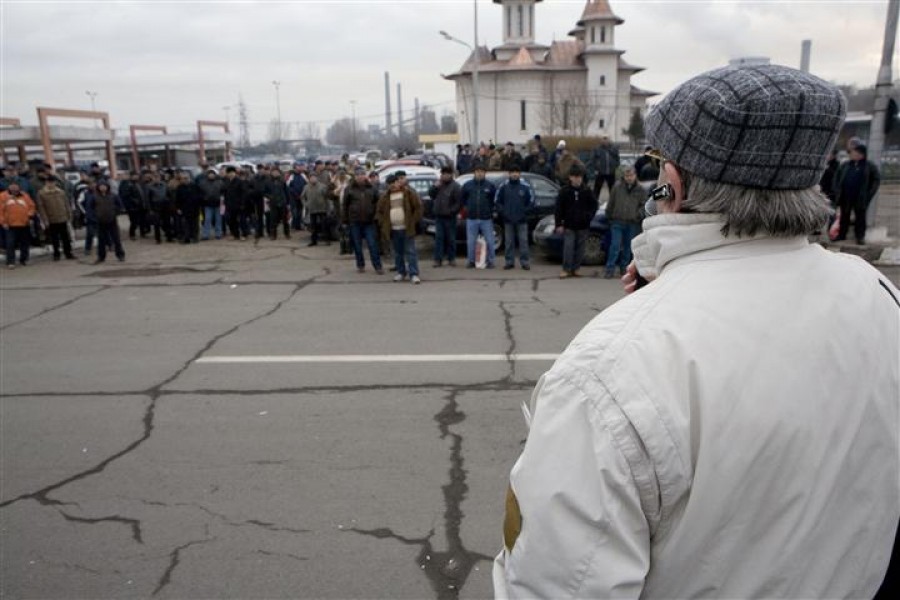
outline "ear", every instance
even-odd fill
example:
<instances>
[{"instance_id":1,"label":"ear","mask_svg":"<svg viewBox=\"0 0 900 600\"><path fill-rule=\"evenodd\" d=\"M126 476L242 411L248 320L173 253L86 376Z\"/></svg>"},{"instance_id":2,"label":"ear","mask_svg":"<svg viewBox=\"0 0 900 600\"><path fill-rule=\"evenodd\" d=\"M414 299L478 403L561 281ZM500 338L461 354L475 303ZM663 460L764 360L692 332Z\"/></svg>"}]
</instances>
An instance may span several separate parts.
<instances>
[{"instance_id":1,"label":"ear","mask_svg":"<svg viewBox=\"0 0 900 600\"><path fill-rule=\"evenodd\" d=\"M670 210L666 212L680 212L684 196L684 184L678 169L670 162L665 162L664 167L667 180L674 190L674 199L668 202Z\"/></svg>"}]
</instances>

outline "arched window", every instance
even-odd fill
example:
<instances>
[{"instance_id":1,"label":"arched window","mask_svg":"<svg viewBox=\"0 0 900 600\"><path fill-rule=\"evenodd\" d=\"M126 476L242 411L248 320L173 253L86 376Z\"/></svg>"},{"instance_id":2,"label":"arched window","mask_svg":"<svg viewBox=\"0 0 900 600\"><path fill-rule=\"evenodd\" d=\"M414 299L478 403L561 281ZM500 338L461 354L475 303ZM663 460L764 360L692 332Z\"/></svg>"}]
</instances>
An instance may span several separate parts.
<instances>
[{"instance_id":1,"label":"arched window","mask_svg":"<svg viewBox=\"0 0 900 600\"><path fill-rule=\"evenodd\" d=\"M535 36L534 29L534 4L529 5L529 30L528 34L531 39Z\"/></svg>"},{"instance_id":2,"label":"arched window","mask_svg":"<svg viewBox=\"0 0 900 600\"><path fill-rule=\"evenodd\" d=\"M601 26L600 31L600 39L601 43L605 43L606 41L606 31L605 26Z\"/></svg>"},{"instance_id":3,"label":"arched window","mask_svg":"<svg viewBox=\"0 0 900 600\"><path fill-rule=\"evenodd\" d=\"M523 131L527 129L526 110L526 101L522 100L520 104L520 127Z\"/></svg>"},{"instance_id":4,"label":"arched window","mask_svg":"<svg viewBox=\"0 0 900 600\"><path fill-rule=\"evenodd\" d=\"M590 27L590 40L591 44L594 44L596 40L595 39L595 34L596 28L594 27Z\"/></svg>"},{"instance_id":5,"label":"arched window","mask_svg":"<svg viewBox=\"0 0 900 600\"><path fill-rule=\"evenodd\" d=\"M524 34L524 9L522 5L518 5L518 36L523 38Z\"/></svg>"},{"instance_id":6,"label":"arched window","mask_svg":"<svg viewBox=\"0 0 900 600\"><path fill-rule=\"evenodd\" d=\"M605 86L606 82L605 75L600 75L600 79L599 80L600 86Z\"/></svg>"}]
</instances>

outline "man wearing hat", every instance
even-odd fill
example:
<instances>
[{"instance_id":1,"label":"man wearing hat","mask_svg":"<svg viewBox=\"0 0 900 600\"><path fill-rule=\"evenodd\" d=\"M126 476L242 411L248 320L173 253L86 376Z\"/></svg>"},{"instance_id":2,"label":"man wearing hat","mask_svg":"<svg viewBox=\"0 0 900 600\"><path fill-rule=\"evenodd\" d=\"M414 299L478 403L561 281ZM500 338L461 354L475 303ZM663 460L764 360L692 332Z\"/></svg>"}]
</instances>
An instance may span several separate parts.
<instances>
[{"instance_id":1,"label":"man wearing hat","mask_svg":"<svg viewBox=\"0 0 900 600\"><path fill-rule=\"evenodd\" d=\"M878 168L872 163L867 160L867 147L860 142L849 148L849 160L839 166L835 178L834 192L837 204L840 208L840 219L838 241L845 239L850 227L850 221L851 211L854 215L854 233L857 244L861 245L865 243L865 235L867 227L866 217L869 205L877 193L880 185L880 174Z\"/></svg>"},{"instance_id":2,"label":"man wearing hat","mask_svg":"<svg viewBox=\"0 0 900 600\"><path fill-rule=\"evenodd\" d=\"M658 189L653 190L658 214L643 221L644 232L633 241L637 270L649 283L601 313L581 331L539 383L527 407L531 432L511 476L504 530L505 548L495 563L494 580L497 597L872 598L886 577L900 514L900 293L883 275L856 257L828 252L807 240L829 217L828 201L815 189L846 114L846 100L835 86L808 74L781 66L725 67L697 76L673 90L647 117L646 133L662 162Z\"/></svg>"}]
</instances>

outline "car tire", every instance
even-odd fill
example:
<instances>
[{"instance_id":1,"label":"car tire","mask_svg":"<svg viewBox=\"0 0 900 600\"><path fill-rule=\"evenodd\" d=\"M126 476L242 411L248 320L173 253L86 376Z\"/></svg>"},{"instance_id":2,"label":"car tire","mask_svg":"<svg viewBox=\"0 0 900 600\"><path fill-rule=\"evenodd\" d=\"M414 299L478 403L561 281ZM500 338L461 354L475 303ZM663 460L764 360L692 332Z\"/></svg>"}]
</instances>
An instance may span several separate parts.
<instances>
[{"instance_id":1,"label":"car tire","mask_svg":"<svg viewBox=\"0 0 900 600\"><path fill-rule=\"evenodd\" d=\"M504 247L504 235L505 229L503 225L496 222L493 223L494 245L495 254L501 251Z\"/></svg>"},{"instance_id":2,"label":"car tire","mask_svg":"<svg viewBox=\"0 0 900 600\"><path fill-rule=\"evenodd\" d=\"M605 263L606 257L602 247L602 239L599 235L593 234L589 234L585 241L585 248L583 264L588 265L601 265Z\"/></svg>"}]
</instances>

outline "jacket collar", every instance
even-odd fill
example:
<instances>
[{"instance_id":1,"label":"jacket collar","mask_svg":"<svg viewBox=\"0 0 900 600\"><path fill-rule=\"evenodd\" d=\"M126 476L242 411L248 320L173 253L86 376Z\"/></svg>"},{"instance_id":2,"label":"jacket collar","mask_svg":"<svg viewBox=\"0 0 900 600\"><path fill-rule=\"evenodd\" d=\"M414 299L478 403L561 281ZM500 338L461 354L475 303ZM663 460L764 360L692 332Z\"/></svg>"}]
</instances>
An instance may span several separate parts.
<instances>
[{"instance_id":1,"label":"jacket collar","mask_svg":"<svg viewBox=\"0 0 900 600\"><path fill-rule=\"evenodd\" d=\"M722 259L745 255L748 249L752 247L754 253L772 253L799 249L809 245L806 237L774 238L766 234L738 237L733 235L726 237L721 233L723 223L719 215L710 214L676 213L653 216L643 221L643 233L632 240L632 248L638 272L647 279L658 277L666 267L677 261Z\"/></svg>"}]
</instances>

